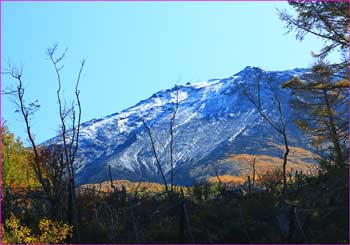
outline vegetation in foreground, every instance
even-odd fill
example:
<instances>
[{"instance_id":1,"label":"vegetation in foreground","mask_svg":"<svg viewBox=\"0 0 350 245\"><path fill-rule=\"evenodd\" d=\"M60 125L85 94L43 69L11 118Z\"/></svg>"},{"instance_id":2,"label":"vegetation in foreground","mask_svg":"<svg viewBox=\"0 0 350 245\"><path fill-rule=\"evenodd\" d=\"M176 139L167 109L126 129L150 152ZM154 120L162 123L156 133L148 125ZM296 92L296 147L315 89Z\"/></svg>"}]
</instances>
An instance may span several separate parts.
<instances>
[{"instance_id":1,"label":"vegetation in foreground","mask_svg":"<svg viewBox=\"0 0 350 245\"><path fill-rule=\"evenodd\" d=\"M333 167L326 171L320 170L317 176L309 176L295 172L290 175L285 202L281 202L282 179L282 171L278 169L264 174L256 173L255 183L236 184L232 181L227 183L218 176L215 183L206 182L198 183L190 187L177 187L170 193L164 192L164 188L160 189L151 187L160 185L145 184L148 188L143 187L129 192L131 186L141 185L133 182L126 188L112 184L114 190L107 192L99 191L95 188L77 188L77 207L79 211L79 219L80 243L348 243L348 169ZM4 189L3 211L5 222L3 229L3 243L51 243L72 242L72 227L57 220L67 220L67 205L60 206L56 212L62 215L53 216L48 202L43 199L35 198L35 191L31 190L21 193L19 189Z\"/></svg>"},{"instance_id":2,"label":"vegetation in foreground","mask_svg":"<svg viewBox=\"0 0 350 245\"><path fill-rule=\"evenodd\" d=\"M314 169L313 174L295 170L288 172L286 193L283 199L283 171L279 168L264 171L252 168L245 177L223 176L215 176L205 181L186 187L177 186L167 191L163 185L155 183L135 183L127 181L115 181L92 185L87 185L76 188L78 217L78 229L80 233L80 243L348 243L348 165L336 165L328 161L321 161L320 167ZM3 243L74 243L73 229L68 220L68 195L61 196L60 204L53 207L33 175L24 175L14 169L25 168L20 164L25 164L30 174L30 156L19 140L14 140L13 134L3 127L3 137L4 177L2 210L3 216ZM29 157L28 163L21 158ZM5 164L11 160L12 165Z\"/></svg>"},{"instance_id":3,"label":"vegetation in foreground","mask_svg":"<svg viewBox=\"0 0 350 245\"><path fill-rule=\"evenodd\" d=\"M284 84L283 88L291 90L294 100L290 102L295 115L295 124L313 139L313 145L318 154L319 169L312 175L306 175L301 172L288 172L289 154L290 149L285 121L278 97L274 98L280 115L275 122L260 105L260 82L258 81L257 95L247 94L248 99L255 105L264 120L283 137L284 160L281 168L263 172L252 170L247 180L231 181L235 178L216 176L216 181L198 183L189 188L173 186L173 182L162 187L131 190L125 186L119 187L110 181L111 192L104 192L95 188L75 188L74 172L75 154L78 148L81 111L78 86L84 62L81 64L75 89L75 99L67 109L62 96L60 75L64 54L56 56L56 46L47 52L58 78L57 100L59 105L60 126L63 145L50 148L43 148L36 145L30 125L32 115L38 107L37 102L25 103L22 71L12 66L7 72L19 85L7 94L14 95L26 127L31 148L27 150L2 124L2 154L4 178L2 184L2 242L7 243L204 243L349 243L349 187L348 104L349 82L348 77L349 53L349 2L289 2L296 11L296 17L280 11L280 17L290 31L296 30L298 39L302 40L307 34L316 35L325 41L324 47L313 55L318 59L308 75L302 80L295 78ZM340 63L328 63L325 58L336 49L344 55ZM153 143L150 128L145 124L148 131L161 177L165 180ZM177 107L172 117L170 130L171 144L176 113ZM67 133L67 128L72 128L72 134Z\"/></svg>"}]
</instances>

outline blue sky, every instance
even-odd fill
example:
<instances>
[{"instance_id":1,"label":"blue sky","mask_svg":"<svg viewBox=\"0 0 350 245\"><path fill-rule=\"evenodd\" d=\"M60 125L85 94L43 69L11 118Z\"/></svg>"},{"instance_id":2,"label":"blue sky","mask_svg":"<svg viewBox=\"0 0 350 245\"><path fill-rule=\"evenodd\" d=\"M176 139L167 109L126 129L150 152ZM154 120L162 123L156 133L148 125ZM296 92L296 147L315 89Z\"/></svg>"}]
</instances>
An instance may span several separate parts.
<instances>
[{"instance_id":1,"label":"blue sky","mask_svg":"<svg viewBox=\"0 0 350 245\"><path fill-rule=\"evenodd\" d=\"M55 96L57 85L54 71L46 55L46 49L57 42L62 49L69 47L63 71L63 81L66 97L70 98L79 67L79 61L86 58L86 65L82 75L80 88L83 111L82 121L100 117L125 109L150 96L155 92L172 87L175 83L198 82L215 78L223 78L233 75L248 65L270 70L283 70L298 67L308 67L314 62L309 52L318 50L322 45L322 40L309 36L302 42L295 40L294 34L285 35L286 30L276 14L276 8L289 9L287 2L74 2L2 2L1 29L2 52L1 57L2 67L6 67L6 62L23 66L23 76L28 99L38 99L42 109L34 116L33 127L37 142L41 142L55 135L58 127L58 109ZM19 114L14 113L15 107L6 96L2 96L2 118L7 121L10 130L26 142L24 126ZM15 84L13 80L2 76L2 89Z\"/></svg>"}]
</instances>

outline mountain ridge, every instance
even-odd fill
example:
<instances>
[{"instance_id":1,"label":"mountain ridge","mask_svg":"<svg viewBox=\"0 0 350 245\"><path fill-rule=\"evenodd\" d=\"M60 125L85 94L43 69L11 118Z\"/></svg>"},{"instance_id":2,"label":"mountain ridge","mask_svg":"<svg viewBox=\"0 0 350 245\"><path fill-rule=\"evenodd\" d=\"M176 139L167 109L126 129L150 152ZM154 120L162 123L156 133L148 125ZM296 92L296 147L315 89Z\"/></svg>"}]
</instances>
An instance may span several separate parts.
<instances>
[{"instance_id":1,"label":"mountain ridge","mask_svg":"<svg viewBox=\"0 0 350 245\"><path fill-rule=\"evenodd\" d=\"M280 137L266 124L252 104L245 97L242 93L242 89L247 89L254 94L256 80L261 78L263 104L265 108L271 107L271 115L276 118L276 113L270 100L272 95L266 84L271 77L275 85L279 85L293 76L301 76L309 70L301 68L283 71L265 71L257 67L247 66L241 71L227 78L221 79L211 79L205 82L175 86L169 89L158 91L148 98L127 109L100 118L96 118L81 124L80 147L77 157L76 170L77 184L97 183L108 180L108 166L111 165L115 179L127 179L133 181L147 181L162 182L154 158L149 137L143 124L142 119L150 127L155 140L155 146L167 178L170 179L169 146L170 138L169 134L170 120L173 114L178 94L178 109L175 120L174 129L174 167L176 184L190 184L201 179L215 174L214 167L221 173L236 175L240 174L239 168L240 164L232 162L222 166L214 166L227 155L238 154L260 155L261 149L266 148L272 150L269 154L273 157L280 155L280 149L266 145L267 139L276 144L281 143ZM292 123L288 123L291 145L303 148L308 148L305 137ZM281 99L283 110L289 119L290 113L288 105L289 92L282 90L275 86ZM45 144L59 143L58 137L49 140Z\"/></svg>"}]
</instances>

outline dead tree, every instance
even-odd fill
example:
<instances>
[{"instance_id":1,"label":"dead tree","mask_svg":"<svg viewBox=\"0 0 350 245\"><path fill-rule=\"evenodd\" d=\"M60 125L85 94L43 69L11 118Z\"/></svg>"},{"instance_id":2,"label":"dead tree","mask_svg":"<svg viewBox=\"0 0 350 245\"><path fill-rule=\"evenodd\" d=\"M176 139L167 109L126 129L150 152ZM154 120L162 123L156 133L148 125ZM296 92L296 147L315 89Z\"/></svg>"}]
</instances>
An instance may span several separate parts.
<instances>
[{"instance_id":1,"label":"dead tree","mask_svg":"<svg viewBox=\"0 0 350 245\"><path fill-rule=\"evenodd\" d=\"M56 193L60 193L53 188L59 183L57 178L63 178L63 174L68 176L68 221L74 225L74 237L78 243L80 239L79 237L78 220L76 206L74 171L74 167L75 157L78 149L81 114L81 109L79 85L81 75L85 61L82 60L75 87L75 102L72 102L70 108L66 108L64 101L61 97L61 92L62 86L60 73L63 67L61 63L65 56L67 50L65 50L61 56L56 57L55 53L57 49L57 44L52 48L48 49L47 53L55 69L58 83L57 95L57 99L59 107L59 116L61 121L60 132L63 142L62 148L58 153L56 148L50 153L50 157L43 156L44 151L36 144L31 127L31 118L35 112L40 106L37 100L27 104L24 97L25 93L22 77L22 70L9 64L9 69L3 73L9 75L19 83L14 89L10 89L2 93L14 96L14 101L18 108L15 112L20 112L25 124L27 134L33 153L33 166L36 176L42 187L43 191L47 194L49 201L55 204L57 198L62 198ZM50 170L53 174L50 180ZM68 120L72 121L68 125ZM67 126L71 126L69 131ZM59 169L49 169L54 167Z\"/></svg>"},{"instance_id":2,"label":"dead tree","mask_svg":"<svg viewBox=\"0 0 350 245\"><path fill-rule=\"evenodd\" d=\"M34 170L35 176L39 182L42 190L45 194L43 195L49 203L51 216L57 218L61 207L62 193L64 188L63 177L63 172L65 168L62 163L61 155L57 146L50 147L50 148L36 145L35 138L31 128L31 118L40 106L37 100L27 103L25 99L25 93L22 70L15 66L9 65L8 69L3 73L8 75L17 81L17 85L13 88L9 88L4 91L3 94L12 96L14 98L14 102L17 107L16 112L20 113L24 121L27 136L31 145L32 157L31 166Z\"/></svg>"},{"instance_id":3,"label":"dead tree","mask_svg":"<svg viewBox=\"0 0 350 245\"><path fill-rule=\"evenodd\" d=\"M254 188L255 183L255 179L256 171L255 166L256 162L256 158L254 158L252 164L252 184Z\"/></svg>"},{"instance_id":4,"label":"dead tree","mask_svg":"<svg viewBox=\"0 0 350 245\"><path fill-rule=\"evenodd\" d=\"M174 181L174 171L173 154L173 143L174 135L173 130L175 121L175 117L178 109L178 87L176 84L176 97L175 108L173 114L171 118L170 125L170 156L171 174L171 191L173 191Z\"/></svg>"},{"instance_id":5,"label":"dead tree","mask_svg":"<svg viewBox=\"0 0 350 245\"><path fill-rule=\"evenodd\" d=\"M22 77L22 67L20 68L13 66L10 63L9 68L2 74L9 74L13 79L17 80L18 83L15 88L10 88L1 93L4 95L9 95L15 97L14 102L17 107L15 112L19 112L23 118L26 130L27 135L32 148L33 156L34 154L33 161L33 168L37 178L40 183L42 187L44 192L49 193L50 189L44 179L43 174L42 164L41 163L39 150L37 145L35 142L34 136L31 129L31 118L36 111L41 107L38 103L38 100L36 100L27 104L24 97L25 93Z\"/></svg>"},{"instance_id":6,"label":"dead tree","mask_svg":"<svg viewBox=\"0 0 350 245\"><path fill-rule=\"evenodd\" d=\"M160 172L165 188L166 193L171 197L171 194L170 194L166 178L164 174L164 172L161 165L158 154L156 150L154 140L151 131L150 127L145 123L144 119L142 120L143 124L147 130L147 132L151 142L151 146L152 148L153 154L156 160L156 164L159 172Z\"/></svg>"},{"instance_id":7,"label":"dead tree","mask_svg":"<svg viewBox=\"0 0 350 245\"><path fill-rule=\"evenodd\" d=\"M219 186L222 186L222 182L219 176L217 168L215 166L215 175L217 179Z\"/></svg>"},{"instance_id":8,"label":"dead tree","mask_svg":"<svg viewBox=\"0 0 350 245\"><path fill-rule=\"evenodd\" d=\"M252 188L254 188L255 180L255 162L256 158L254 158L252 164L252 180L249 174L248 177L248 189L249 197L251 197L252 193Z\"/></svg>"},{"instance_id":9,"label":"dead tree","mask_svg":"<svg viewBox=\"0 0 350 245\"><path fill-rule=\"evenodd\" d=\"M174 167L173 150L174 128L176 114L178 110L179 99L178 96L179 89L177 85L175 86L176 90L176 95L175 108L170 121L170 127L169 131L170 137L170 141L169 145L170 149L170 158L171 174L170 187L170 191L169 189L167 181L157 152L155 146L153 135L152 135L150 127L145 123L144 119L142 120L143 124L147 130L148 135L150 139L152 148L153 154L156 160L156 164L158 169L160 173L165 187L165 191L168 193L169 197L171 197L173 192L174 192Z\"/></svg>"},{"instance_id":10,"label":"dead tree","mask_svg":"<svg viewBox=\"0 0 350 245\"><path fill-rule=\"evenodd\" d=\"M119 190L118 186L115 186L113 182L112 171L111 172L111 167L109 164L109 175L111 188L113 189L114 196L117 206L121 206L125 204L126 200L126 189L124 185L122 184L121 188Z\"/></svg>"},{"instance_id":11,"label":"dead tree","mask_svg":"<svg viewBox=\"0 0 350 245\"><path fill-rule=\"evenodd\" d=\"M251 184L251 180L250 175L247 176L248 182L248 194L250 198L252 194L251 188L252 189L251 187L252 185Z\"/></svg>"},{"instance_id":12,"label":"dead tree","mask_svg":"<svg viewBox=\"0 0 350 245\"><path fill-rule=\"evenodd\" d=\"M283 156L283 185L282 192L284 196L286 189L287 184L286 173L286 167L288 160L289 149L287 133L286 128L286 124L283 113L282 108L281 101L277 93L273 87L272 82L272 77L267 78L270 89L273 95L273 101L278 113L278 119L274 119L267 113L266 113L261 101L261 89L260 85L262 77L261 70L256 79L257 83L257 95L256 97L250 93L245 89L243 89L243 93L248 100L256 107L259 113L264 120L279 134L280 134L283 140L285 149Z\"/></svg>"},{"instance_id":13,"label":"dead tree","mask_svg":"<svg viewBox=\"0 0 350 245\"><path fill-rule=\"evenodd\" d=\"M112 188L115 193L116 191L116 187L114 185L112 176L111 167L109 164L109 172L110 182L111 188Z\"/></svg>"},{"instance_id":14,"label":"dead tree","mask_svg":"<svg viewBox=\"0 0 350 245\"><path fill-rule=\"evenodd\" d=\"M64 159L68 176L68 219L74 226L74 236L77 242L80 242L80 237L78 225L78 214L76 208L75 180L74 167L75 159L79 144L79 139L81 116L81 108L79 84L83 68L84 68L85 60L82 61L78 74L75 87L75 100L68 109L64 104L65 100L61 96L62 85L61 78L61 70L65 67L61 64L65 56L67 49L59 56L55 54L58 46L54 44L53 48L50 48L46 51L54 68L57 78L58 88L56 92L57 96L57 102L59 107L60 127L61 132L60 133L63 143ZM72 128L68 131L68 125ZM69 124L69 119L71 124Z\"/></svg>"}]
</instances>

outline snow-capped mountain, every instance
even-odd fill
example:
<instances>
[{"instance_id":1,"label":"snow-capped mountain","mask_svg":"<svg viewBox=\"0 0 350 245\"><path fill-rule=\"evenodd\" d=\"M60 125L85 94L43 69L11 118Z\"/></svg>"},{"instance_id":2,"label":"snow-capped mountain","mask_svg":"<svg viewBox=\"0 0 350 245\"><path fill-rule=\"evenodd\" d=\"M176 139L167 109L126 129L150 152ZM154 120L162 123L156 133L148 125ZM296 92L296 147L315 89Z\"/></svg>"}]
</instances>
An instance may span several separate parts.
<instances>
[{"instance_id":1,"label":"snow-capped mountain","mask_svg":"<svg viewBox=\"0 0 350 245\"><path fill-rule=\"evenodd\" d=\"M178 100L178 106L173 131L175 184L189 184L197 180L215 175L215 169L221 174L237 175L242 171L241 163L222 160L235 154L263 154L275 157L282 157L281 149L272 145L281 144L282 138L266 123L252 103L246 97L245 92L256 98L257 90L257 80L261 80L261 95L263 107L269 115L278 120L279 116L275 106L272 91L276 92L281 100L284 115L288 124L288 134L292 146L307 148L308 144L301 132L296 129L292 122L288 122L291 113L288 104L289 92L280 89L280 84L295 76L300 76L307 70L303 69L297 69L278 72L270 72L249 66L240 72L230 77L223 79L214 79L202 83L181 85L155 93L149 98L124 111L86 122L81 125L80 146L76 163L76 180L78 184L93 183L109 180L108 166L111 166L114 179L126 179L134 181L152 181L161 182L161 178L151 146L151 141L142 120L150 127L160 161L167 178L170 178L170 122ZM51 143L58 142L57 137L47 141Z\"/></svg>"}]
</instances>

